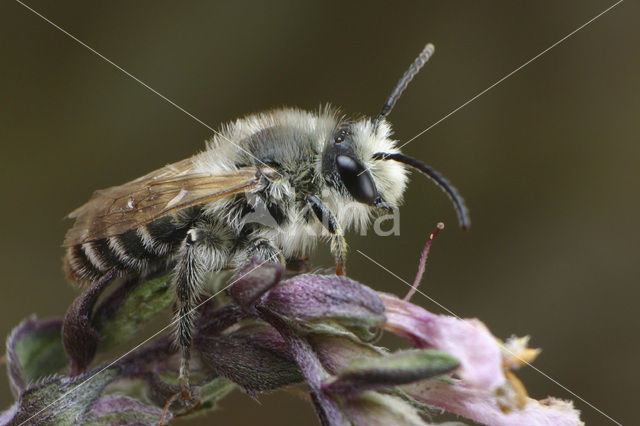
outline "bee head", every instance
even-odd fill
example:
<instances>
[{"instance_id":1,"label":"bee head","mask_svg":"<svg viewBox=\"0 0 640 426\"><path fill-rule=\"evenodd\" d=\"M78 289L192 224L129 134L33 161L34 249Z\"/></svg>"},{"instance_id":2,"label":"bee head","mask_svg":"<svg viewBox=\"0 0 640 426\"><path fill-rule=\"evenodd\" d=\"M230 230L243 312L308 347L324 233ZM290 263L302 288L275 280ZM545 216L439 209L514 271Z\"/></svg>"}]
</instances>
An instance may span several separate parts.
<instances>
[{"instance_id":1,"label":"bee head","mask_svg":"<svg viewBox=\"0 0 640 426\"><path fill-rule=\"evenodd\" d=\"M344 196L371 207L389 210L399 204L406 187L406 166L413 168L427 177L443 190L453 203L461 227L466 230L470 225L468 211L462 199L452 185L438 173L420 161L400 153L391 137L391 128L386 119L405 88L434 52L434 46L428 43L399 81L375 120L364 119L354 122L341 122L334 130L331 141L327 144L322 160L322 168L325 181L331 186L341 191Z\"/></svg>"},{"instance_id":2,"label":"bee head","mask_svg":"<svg viewBox=\"0 0 640 426\"><path fill-rule=\"evenodd\" d=\"M398 164L378 161L374 154L381 150L392 151L394 142L386 134L390 129L386 124L379 129L374 129L373 123L369 120L362 120L357 122L342 122L336 128L327 144L322 160L323 175L327 184L336 189L346 198L372 207L389 210L399 203L406 186L406 173L404 167Z\"/></svg>"}]
</instances>

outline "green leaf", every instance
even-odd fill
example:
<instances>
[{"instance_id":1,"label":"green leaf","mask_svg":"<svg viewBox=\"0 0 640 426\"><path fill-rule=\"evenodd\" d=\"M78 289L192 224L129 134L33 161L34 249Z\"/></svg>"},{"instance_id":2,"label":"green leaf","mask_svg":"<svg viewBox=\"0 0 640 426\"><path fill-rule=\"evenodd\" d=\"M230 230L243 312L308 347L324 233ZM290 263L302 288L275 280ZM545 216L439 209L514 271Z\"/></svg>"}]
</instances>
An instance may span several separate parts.
<instances>
[{"instance_id":1,"label":"green leaf","mask_svg":"<svg viewBox=\"0 0 640 426\"><path fill-rule=\"evenodd\" d=\"M450 371L459 366L458 360L447 354L439 351L415 349L411 350L399 351L384 357L371 357L356 359L345 368L334 381L328 383L323 387L326 391L336 393L356 393L367 389L386 388L409 383L441 375Z\"/></svg>"},{"instance_id":2,"label":"green leaf","mask_svg":"<svg viewBox=\"0 0 640 426\"><path fill-rule=\"evenodd\" d=\"M323 366L330 374L334 375L338 374L355 359L366 357L379 357L387 355L387 351L367 343L355 340L350 336L317 334L307 336L308 340L317 354Z\"/></svg>"},{"instance_id":3,"label":"green leaf","mask_svg":"<svg viewBox=\"0 0 640 426\"><path fill-rule=\"evenodd\" d=\"M67 365L68 360L61 342L61 330L62 322L58 320L52 320L38 321L34 314L15 328L7 342L9 371L14 390L18 392L24 389L25 385L35 382L41 378L55 374Z\"/></svg>"},{"instance_id":4,"label":"green leaf","mask_svg":"<svg viewBox=\"0 0 640 426\"><path fill-rule=\"evenodd\" d=\"M140 284L135 287L121 304L114 309L108 306L100 306L94 317L94 325L101 335L100 349L103 350L114 344L125 342L134 336L142 326L171 305L174 299L173 289L171 285L172 275L169 274Z\"/></svg>"},{"instance_id":5,"label":"green leaf","mask_svg":"<svg viewBox=\"0 0 640 426\"><path fill-rule=\"evenodd\" d=\"M451 370L457 367L460 363L455 358L448 354L440 351L427 349L415 349L396 352L385 357L363 358L354 360L342 373L350 373L361 372L367 370L380 370L400 372L420 372L420 374L429 374L432 376L438 375Z\"/></svg>"},{"instance_id":6,"label":"green leaf","mask_svg":"<svg viewBox=\"0 0 640 426\"><path fill-rule=\"evenodd\" d=\"M354 398L347 399L343 402L342 407L349 418L354 425L384 425L413 426L426 426L427 424L421 417L418 411L408 403L397 397L376 392L370 391L361 394Z\"/></svg>"},{"instance_id":7,"label":"green leaf","mask_svg":"<svg viewBox=\"0 0 640 426\"><path fill-rule=\"evenodd\" d=\"M18 412L12 421L16 424L44 424L71 425L83 423L86 419L93 406L106 386L120 374L120 368L112 367L97 372L93 371L74 378L50 377L33 386L22 394L19 403Z\"/></svg>"}]
</instances>

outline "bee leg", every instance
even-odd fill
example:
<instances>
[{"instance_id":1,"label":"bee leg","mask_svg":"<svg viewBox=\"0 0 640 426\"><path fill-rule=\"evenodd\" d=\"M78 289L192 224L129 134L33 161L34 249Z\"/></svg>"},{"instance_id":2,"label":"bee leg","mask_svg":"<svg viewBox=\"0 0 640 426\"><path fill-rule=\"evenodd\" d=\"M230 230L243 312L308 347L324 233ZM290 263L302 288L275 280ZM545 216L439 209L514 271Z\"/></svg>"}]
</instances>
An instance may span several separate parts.
<instances>
[{"instance_id":1,"label":"bee leg","mask_svg":"<svg viewBox=\"0 0 640 426\"><path fill-rule=\"evenodd\" d=\"M272 244L272 242L265 238L259 237L250 241L247 247L246 252L247 260L256 257L261 261L268 263L286 263L279 249Z\"/></svg>"},{"instance_id":2,"label":"bee leg","mask_svg":"<svg viewBox=\"0 0 640 426\"><path fill-rule=\"evenodd\" d=\"M177 340L182 352L179 375L179 381L181 388L181 396L183 400L191 400L192 398L189 382L189 365L191 354L192 333L198 299L200 295L206 272L221 269L228 258L228 242L220 238L220 230L212 226L203 225L189 230L180 249L179 256L174 272L174 283L176 291L178 305L177 320Z\"/></svg>"},{"instance_id":3,"label":"bee leg","mask_svg":"<svg viewBox=\"0 0 640 426\"><path fill-rule=\"evenodd\" d=\"M325 228L331 235L331 250L336 260L336 275L346 275L345 260L346 258L347 244L339 224L333 212L315 195L311 195L307 199L315 215Z\"/></svg>"}]
</instances>

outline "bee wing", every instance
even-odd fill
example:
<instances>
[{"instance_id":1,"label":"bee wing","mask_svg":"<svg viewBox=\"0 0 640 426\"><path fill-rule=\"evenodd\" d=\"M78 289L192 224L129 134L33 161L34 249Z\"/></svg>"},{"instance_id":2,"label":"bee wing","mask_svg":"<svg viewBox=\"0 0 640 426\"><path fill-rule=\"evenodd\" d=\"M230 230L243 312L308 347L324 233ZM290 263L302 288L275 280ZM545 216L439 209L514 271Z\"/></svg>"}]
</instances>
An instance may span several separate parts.
<instances>
[{"instance_id":1,"label":"bee wing","mask_svg":"<svg viewBox=\"0 0 640 426\"><path fill-rule=\"evenodd\" d=\"M68 247L123 233L141 226L171 213L188 207L213 201L238 192L248 191L257 186L260 181L258 170L250 167L215 175L194 171L191 159L171 164L125 184L96 191L88 202L72 212L66 217L77 219L66 235L62 246ZM267 176L272 170L261 170Z\"/></svg>"}]
</instances>

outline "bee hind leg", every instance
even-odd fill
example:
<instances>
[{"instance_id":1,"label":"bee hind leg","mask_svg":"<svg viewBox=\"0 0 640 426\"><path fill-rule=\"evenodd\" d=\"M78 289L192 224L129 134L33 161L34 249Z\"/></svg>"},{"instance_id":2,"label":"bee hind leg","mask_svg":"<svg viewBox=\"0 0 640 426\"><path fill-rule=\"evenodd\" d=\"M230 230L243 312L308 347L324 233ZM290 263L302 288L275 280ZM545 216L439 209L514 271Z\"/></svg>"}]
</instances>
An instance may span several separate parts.
<instances>
[{"instance_id":1,"label":"bee hind leg","mask_svg":"<svg viewBox=\"0 0 640 426\"><path fill-rule=\"evenodd\" d=\"M174 270L173 282L176 292L178 308L175 321L177 325L176 336L177 342L182 350L179 375L179 381L181 388L180 396L182 400L189 400L193 399L189 382L193 324L197 313L198 304L206 274L211 271L220 269L224 267L229 257L230 240L220 237L224 234L220 228L210 224L201 224L188 231L180 249L177 263Z\"/></svg>"}]
</instances>

